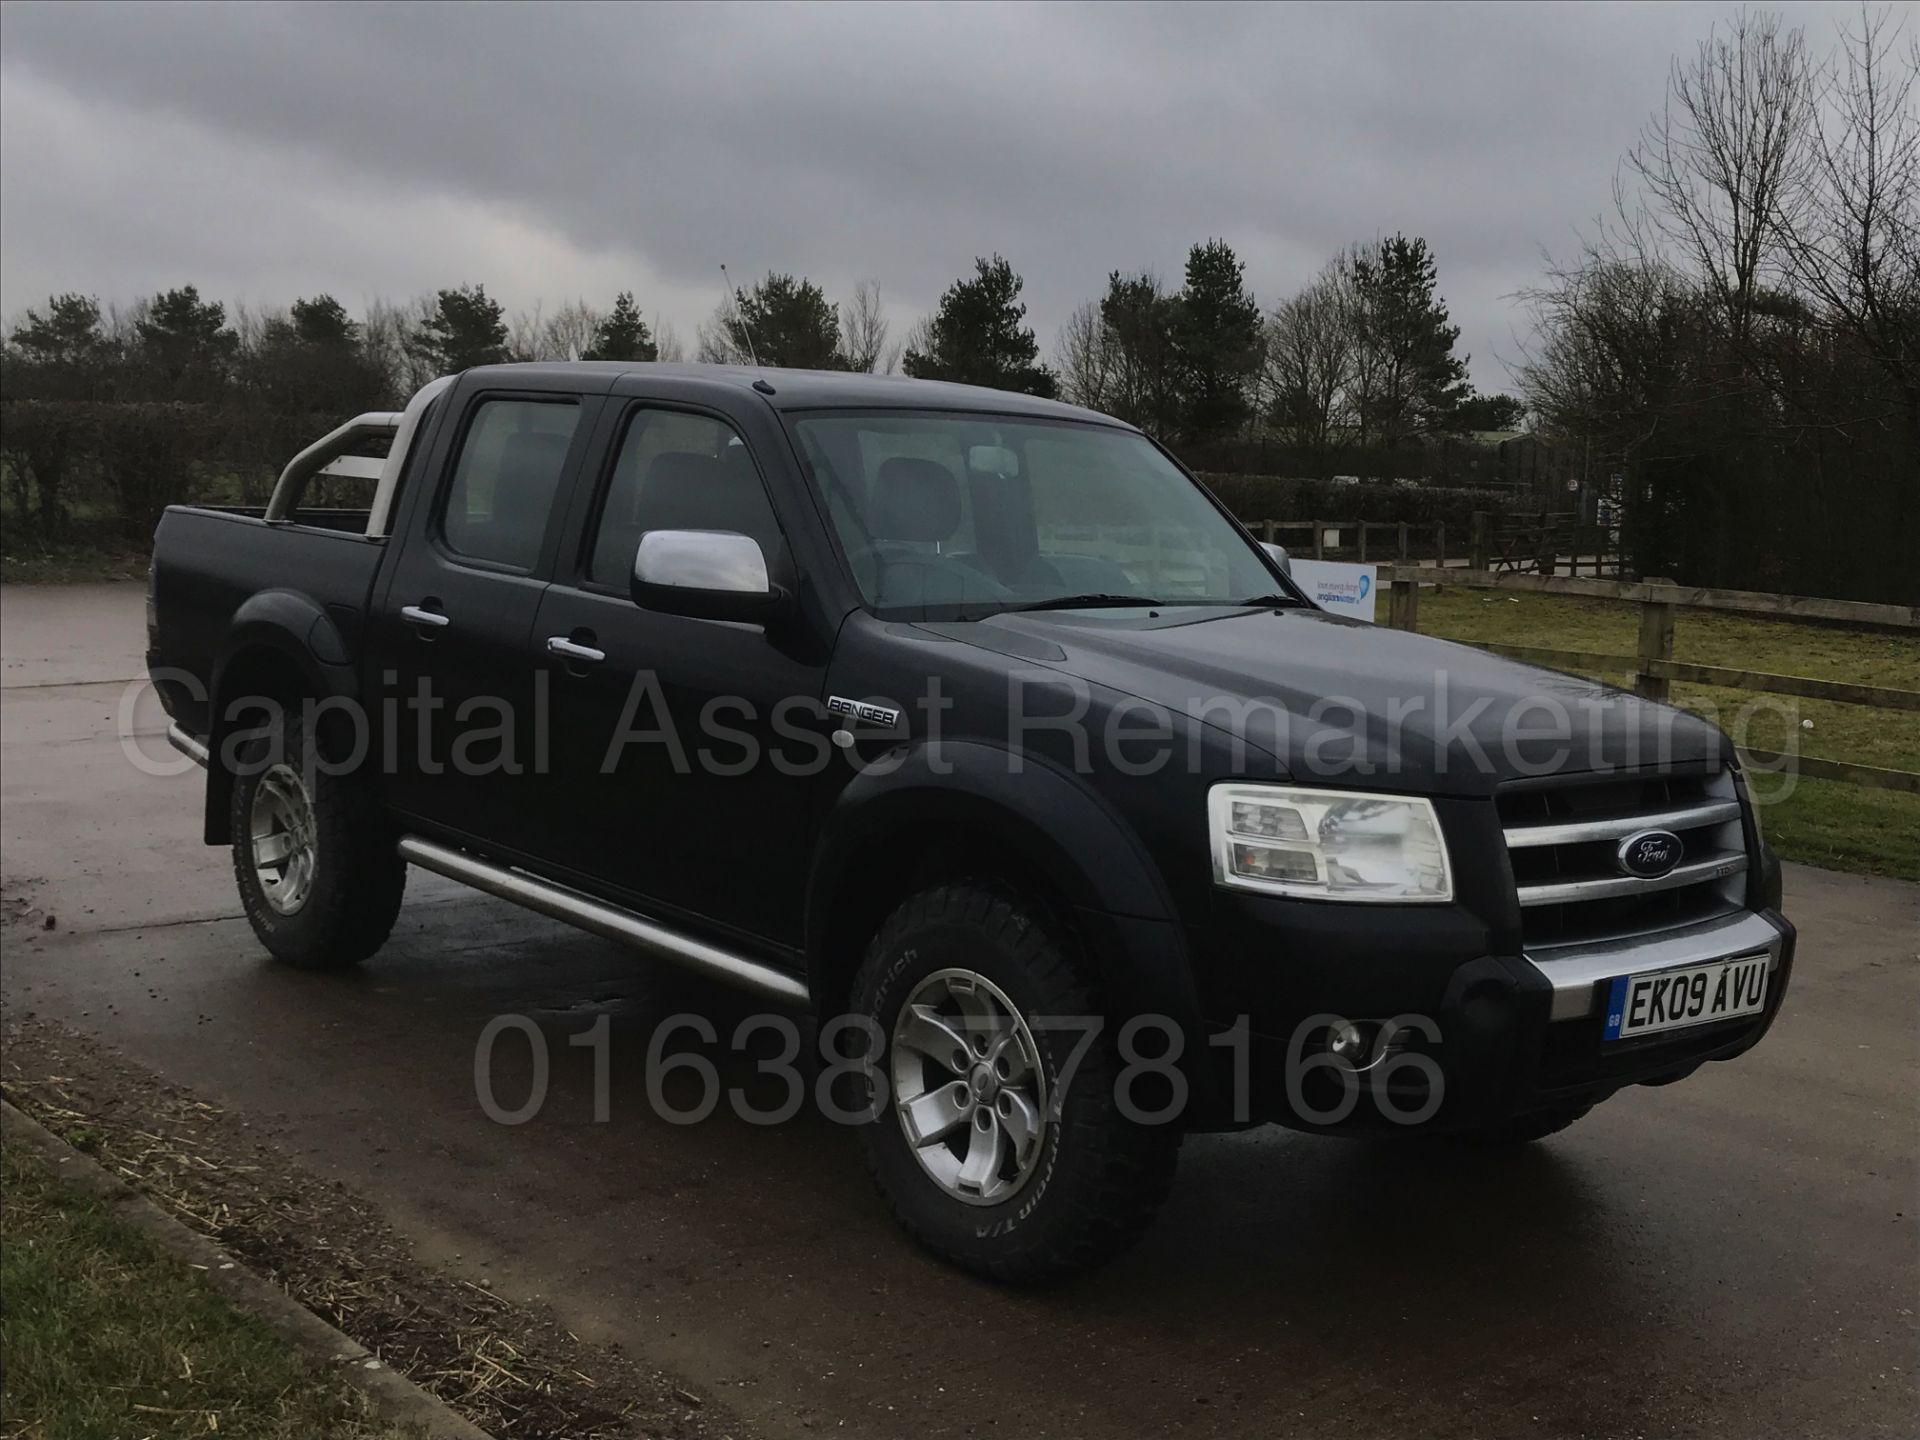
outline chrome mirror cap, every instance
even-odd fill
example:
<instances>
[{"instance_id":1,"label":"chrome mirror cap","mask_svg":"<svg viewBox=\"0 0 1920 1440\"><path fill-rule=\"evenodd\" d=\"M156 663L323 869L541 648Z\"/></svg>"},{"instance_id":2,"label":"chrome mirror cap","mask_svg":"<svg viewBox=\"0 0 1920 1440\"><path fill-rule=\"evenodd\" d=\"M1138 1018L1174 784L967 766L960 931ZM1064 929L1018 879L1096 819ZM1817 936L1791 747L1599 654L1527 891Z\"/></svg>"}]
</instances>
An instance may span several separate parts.
<instances>
[{"instance_id":1,"label":"chrome mirror cap","mask_svg":"<svg viewBox=\"0 0 1920 1440\"><path fill-rule=\"evenodd\" d=\"M735 532L696 530L656 530L643 533L635 555L632 576L633 599L647 608L702 618L732 620L759 620L784 594L772 581L766 555L755 538Z\"/></svg>"},{"instance_id":2,"label":"chrome mirror cap","mask_svg":"<svg viewBox=\"0 0 1920 1440\"><path fill-rule=\"evenodd\" d=\"M655 530L643 534L634 559L634 580L638 585L743 595L765 595L771 590L767 561L758 542L748 536L732 532L689 530Z\"/></svg>"},{"instance_id":3,"label":"chrome mirror cap","mask_svg":"<svg viewBox=\"0 0 1920 1440\"><path fill-rule=\"evenodd\" d=\"M1285 547L1273 542L1261 542L1262 547L1276 564L1283 574L1291 576L1291 563L1289 554Z\"/></svg>"}]
</instances>

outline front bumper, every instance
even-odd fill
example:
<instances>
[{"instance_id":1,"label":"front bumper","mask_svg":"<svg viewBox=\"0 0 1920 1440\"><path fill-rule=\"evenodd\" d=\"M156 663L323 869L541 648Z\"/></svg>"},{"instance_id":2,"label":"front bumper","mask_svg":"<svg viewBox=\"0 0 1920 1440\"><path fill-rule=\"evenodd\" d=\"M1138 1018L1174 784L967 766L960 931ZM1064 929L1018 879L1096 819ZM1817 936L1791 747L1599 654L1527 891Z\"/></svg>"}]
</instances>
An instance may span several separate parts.
<instances>
[{"instance_id":1,"label":"front bumper","mask_svg":"<svg viewBox=\"0 0 1920 1440\"><path fill-rule=\"evenodd\" d=\"M1706 964L1723 959L1768 953L1770 977L1776 975L1791 951L1794 933L1784 920L1764 912L1744 911L1682 929L1620 939L1556 947L1531 953L1527 960L1547 979L1552 989L1549 1020L1557 1022L1601 1015L1606 1001L1606 982L1617 976Z\"/></svg>"},{"instance_id":2,"label":"front bumper","mask_svg":"<svg viewBox=\"0 0 1920 1440\"><path fill-rule=\"evenodd\" d=\"M1348 986L1331 967L1314 965L1310 999L1262 1007L1251 1028L1251 1062L1240 1082L1245 1099L1232 1117L1213 1116L1217 1123L1272 1120L1313 1131L1390 1134L1417 1113L1422 1131L1473 1129L1536 1111L1596 1103L1627 1085L1670 1083L1709 1061L1733 1058L1756 1043L1770 1027L1787 990L1797 936L1776 909L1744 911L1682 929L1522 954L1487 954L1446 962L1417 946L1412 975L1404 951L1379 965L1345 970L1369 978ZM1767 1001L1760 1013L1622 1041L1602 1041L1608 982L1617 976L1692 966L1763 953L1770 959ZM1358 1022L1412 1021L1402 1046L1370 1050L1356 1066L1311 1063L1331 1016ZM1402 986L1390 1000L1377 980L1381 969L1400 972ZM1212 1088L1224 1097L1232 1093L1232 1081L1218 1075ZM1351 1090L1355 1103L1341 1104L1341 1093Z\"/></svg>"}]
</instances>

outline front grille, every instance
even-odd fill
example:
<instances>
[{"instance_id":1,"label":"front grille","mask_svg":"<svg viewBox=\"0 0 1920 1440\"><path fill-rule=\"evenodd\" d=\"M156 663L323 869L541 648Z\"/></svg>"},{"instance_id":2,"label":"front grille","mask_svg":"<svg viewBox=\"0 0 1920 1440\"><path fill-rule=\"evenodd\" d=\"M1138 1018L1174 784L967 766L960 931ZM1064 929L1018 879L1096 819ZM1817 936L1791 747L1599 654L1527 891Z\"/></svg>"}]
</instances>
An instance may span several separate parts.
<instances>
[{"instance_id":1,"label":"front grille","mask_svg":"<svg viewBox=\"0 0 1920 1440\"><path fill-rule=\"evenodd\" d=\"M1747 865L1738 800L1730 771L1653 772L1513 784L1496 796L1521 909L1523 937L1528 949L1642 935L1697 923L1742 909L1742 873ZM1624 873L1615 860L1620 841L1644 830L1665 830L1679 836L1685 850L1678 866L1667 875L1647 880Z\"/></svg>"}]
</instances>

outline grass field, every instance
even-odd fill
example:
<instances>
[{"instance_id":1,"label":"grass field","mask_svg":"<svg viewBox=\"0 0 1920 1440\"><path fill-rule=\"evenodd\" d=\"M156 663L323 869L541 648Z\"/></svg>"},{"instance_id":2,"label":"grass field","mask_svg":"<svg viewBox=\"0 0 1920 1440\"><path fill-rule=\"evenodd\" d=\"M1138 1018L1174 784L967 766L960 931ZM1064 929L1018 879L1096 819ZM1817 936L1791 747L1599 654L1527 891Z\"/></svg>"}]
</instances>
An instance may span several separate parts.
<instances>
[{"instance_id":1,"label":"grass field","mask_svg":"<svg viewBox=\"0 0 1920 1440\"><path fill-rule=\"evenodd\" d=\"M0 550L0 583L71 583L145 579L150 547L136 543L102 539L47 544L36 539L16 541L10 534Z\"/></svg>"},{"instance_id":2,"label":"grass field","mask_svg":"<svg viewBox=\"0 0 1920 1440\"><path fill-rule=\"evenodd\" d=\"M91 506L71 517L69 528L57 542L43 541L33 526L19 519L11 505L0 506L0 583L61 583L145 579L151 544L128 536L119 521Z\"/></svg>"},{"instance_id":3,"label":"grass field","mask_svg":"<svg viewBox=\"0 0 1920 1440\"><path fill-rule=\"evenodd\" d=\"M1817 865L1920 881L1920 797L1828 781L1750 774L1766 835L1783 857ZM1676 615L1675 660L1920 691L1920 636L1855 630L1681 609ZM1920 772L1920 714L1676 682L1674 701L1714 720L1744 745ZM1422 591L1418 627L1426 633L1464 641L1538 646L1630 656L1638 649L1638 606L1549 595L1478 591L1448 585ZM1626 674L1599 674L1613 684L1630 684Z\"/></svg>"},{"instance_id":4,"label":"grass field","mask_svg":"<svg viewBox=\"0 0 1920 1440\"><path fill-rule=\"evenodd\" d=\"M254 1440L399 1440L415 1432L381 1423L362 1394L295 1351L263 1324L235 1310L193 1270L113 1215L106 1201L77 1196L58 1182L43 1161L10 1144L0 1156L5 1197L0 1212L0 1434L11 1440L89 1440L99 1437L239 1436Z\"/></svg>"}]
</instances>

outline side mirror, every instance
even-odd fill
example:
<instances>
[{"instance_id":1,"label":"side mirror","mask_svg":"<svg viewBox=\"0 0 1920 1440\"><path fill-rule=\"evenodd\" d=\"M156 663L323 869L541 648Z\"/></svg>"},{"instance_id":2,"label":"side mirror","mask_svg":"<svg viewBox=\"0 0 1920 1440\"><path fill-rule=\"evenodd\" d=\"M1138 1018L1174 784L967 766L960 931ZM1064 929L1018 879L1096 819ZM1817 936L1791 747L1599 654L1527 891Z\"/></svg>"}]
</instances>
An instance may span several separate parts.
<instances>
[{"instance_id":1,"label":"side mirror","mask_svg":"<svg viewBox=\"0 0 1920 1440\"><path fill-rule=\"evenodd\" d=\"M1285 547L1275 543L1261 541L1262 547L1277 565L1281 572L1291 578L1292 573L1290 557Z\"/></svg>"},{"instance_id":2,"label":"side mirror","mask_svg":"<svg viewBox=\"0 0 1920 1440\"><path fill-rule=\"evenodd\" d=\"M696 530L653 530L642 535L633 564L631 592L636 603L653 610L699 618L738 621L764 621L784 598L784 592L772 582L766 557L757 540L736 532Z\"/></svg>"}]
</instances>

